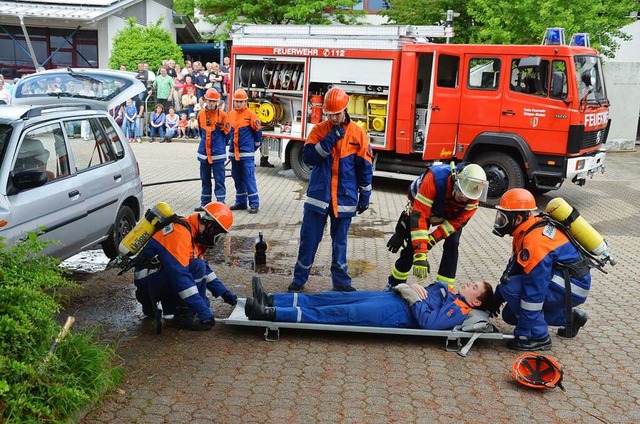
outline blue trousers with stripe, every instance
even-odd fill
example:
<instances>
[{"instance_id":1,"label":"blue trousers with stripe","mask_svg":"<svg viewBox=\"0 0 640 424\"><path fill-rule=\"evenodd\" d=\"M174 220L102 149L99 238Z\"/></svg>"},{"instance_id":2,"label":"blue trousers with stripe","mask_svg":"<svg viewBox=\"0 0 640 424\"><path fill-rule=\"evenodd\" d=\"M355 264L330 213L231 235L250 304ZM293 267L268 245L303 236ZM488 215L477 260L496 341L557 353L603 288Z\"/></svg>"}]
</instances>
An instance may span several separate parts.
<instances>
[{"instance_id":1,"label":"blue trousers with stripe","mask_svg":"<svg viewBox=\"0 0 640 424\"><path fill-rule=\"evenodd\" d=\"M247 205L247 200L250 207L255 208L259 207L259 200L257 184L255 174L255 165L253 157L237 161L231 158L231 174L235 184L236 192L236 196L235 205Z\"/></svg>"},{"instance_id":2,"label":"blue trousers with stripe","mask_svg":"<svg viewBox=\"0 0 640 424\"><path fill-rule=\"evenodd\" d=\"M226 195L225 176L225 164L223 159L210 164L206 161L200 161L200 178L202 183L201 196L201 206L204 206L212 201L212 183L211 178L213 177L215 184L214 194L217 201L224 203Z\"/></svg>"}]
</instances>

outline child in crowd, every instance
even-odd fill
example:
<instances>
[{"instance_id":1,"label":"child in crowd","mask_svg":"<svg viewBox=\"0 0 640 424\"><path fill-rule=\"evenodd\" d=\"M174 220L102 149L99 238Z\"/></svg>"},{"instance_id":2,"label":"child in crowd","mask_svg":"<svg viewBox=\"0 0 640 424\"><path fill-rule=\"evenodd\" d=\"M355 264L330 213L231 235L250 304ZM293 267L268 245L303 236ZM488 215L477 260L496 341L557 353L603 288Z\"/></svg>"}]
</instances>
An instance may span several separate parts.
<instances>
[{"instance_id":1,"label":"child in crowd","mask_svg":"<svg viewBox=\"0 0 640 424\"><path fill-rule=\"evenodd\" d=\"M187 136L188 122L186 113L181 113L179 122L178 123L178 138L186 138Z\"/></svg>"},{"instance_id":2,"label":"child in crowd","mask_svg":"<svg viewBox=\"0 0 640 424\"><path fill-rule=\"evenodd\" d=\"M198 122L196 118L196 115L193 111L189 116L187 135L187 137L192 138L198 138L199 132L199 127Z\"/></svg>"}]
</instances>

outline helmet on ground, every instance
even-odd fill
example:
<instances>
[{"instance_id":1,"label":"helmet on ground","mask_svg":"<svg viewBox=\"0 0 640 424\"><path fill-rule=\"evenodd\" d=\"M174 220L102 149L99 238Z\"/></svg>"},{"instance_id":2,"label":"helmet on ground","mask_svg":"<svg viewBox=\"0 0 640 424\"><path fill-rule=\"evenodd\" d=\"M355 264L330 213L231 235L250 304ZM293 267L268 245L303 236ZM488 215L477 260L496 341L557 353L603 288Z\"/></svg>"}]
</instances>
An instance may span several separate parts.
<instances>
[{"instance_id":1,"label":"helmet on ground","mask_svg":"<svg viewBox=\"0 0 640 424\"><path fill-rule=\"evenodd\" d=\"M457 179L454 187L461 192L465 197L472 200L476 200L480 198L484 190L488 187L488 183L485 172L482 167L476 164L469 164L462 169L457 175Z\"/></svg>"},{"instance_id":2,"label":"helmet on ground","mask_svg":"<svg viewBox=\"0 0 640 424\"><path fill-rule=\"evenodd\" d=\"M229 207L223 203L219 202L211 202L203 207L204 213L200 217L200 222L205 225L204 230L196 235L195 242L206 247L213 247L223 239L231 228L233 221L233 214Z\"/></svg>"},{"instance_id":3,"label":"helmet on ground","mask_svg":"<svg viewBox=\"0 0 640 424\"><path fill-rule=\"evenodd\" d=\"M536 210L536 204L535 199L531 193L527 190L522 188L513 188L504 193L501 198L499 203L496 207L497 209L507 211L532 211Z\"/></svg>"},{"instance_id":4,"label":"helmet on ground","mask_svg":"<svg viewBox=\"0 0 640 424\"><path fill-rule=\"evenodd\" d=\"M220 100L221 97L219 92L216 89L212 88L211 88L206 91L205 96L204 96L206 100Z\"/></svg>"},{"instance_id":5,"label":"helmet on ground","mask_svg":"<svg viewBox=\"0 0 640 424\"><path fill-rule=\"evenodd\" d=\"M244 101L248 100L248 96L245 90L243 89L238 89L234 92L233 99L235 101Z\"/></svg>"},{"instance_id":6,"label":"helmet on ground","mask_svg":"<svg viewBox=\"0 0 640 424\"><path fill-rule=\"evenodd\" d=\"M340 88L335 87L326 92L324 99L323 108L326 114L336 114L341 112L346 109L349 103L349 96Z\"/></svg>"},{"instance_id":7,"label":"helmet on ground","mask_svg":"<svg viewBox=\"0 0 640 424\"><path fill-rule=\"evenodd\" d=\"M564 391L562 384L563 372L559 364L554 360L546 356L535 353L524 353L516 358L512 368L514 377L517 382L525 386L537 389L553 388L558 387Z\"/></svg>"}]
</instances>

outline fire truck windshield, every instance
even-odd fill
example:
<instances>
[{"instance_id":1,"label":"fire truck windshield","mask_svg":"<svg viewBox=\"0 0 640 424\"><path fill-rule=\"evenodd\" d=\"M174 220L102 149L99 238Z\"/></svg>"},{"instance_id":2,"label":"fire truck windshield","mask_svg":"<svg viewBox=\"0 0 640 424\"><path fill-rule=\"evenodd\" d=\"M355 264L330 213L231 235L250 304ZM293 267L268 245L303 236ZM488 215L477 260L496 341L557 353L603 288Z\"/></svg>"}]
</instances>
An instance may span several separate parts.
<instances>
[{"instance_id":1,"label":"fire truck windshield","mask_svg":"<svg viewBox=\"0 0 640 424\"><path fill-rule=\"evenodd\" d=\"M608 101L603 81L601 62L597 56L575 56L574 60L576 76L576 80L578 85L578 92L582 103L595 103L599 105L608 104Z\"/></svg>"}]
</instances>

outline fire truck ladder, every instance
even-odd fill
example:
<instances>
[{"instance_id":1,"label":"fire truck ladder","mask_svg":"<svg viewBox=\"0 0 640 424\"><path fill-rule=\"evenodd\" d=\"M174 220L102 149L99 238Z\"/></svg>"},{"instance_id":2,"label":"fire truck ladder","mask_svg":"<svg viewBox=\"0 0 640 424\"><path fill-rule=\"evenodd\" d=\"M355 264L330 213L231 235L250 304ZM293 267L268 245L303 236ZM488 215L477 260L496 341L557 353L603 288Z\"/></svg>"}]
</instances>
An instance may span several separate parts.
<instances>
[{"instance_id":1,"label":"fire truck ladder","mask_svg":"<svg viewBox=\"0 0 640 424\"><path fill-rule=\"evenodd\" d=\"M245 46L266 46L271 47L295 45L301 47L319 47L317 46L340 48L373 48L383 49L396 48L402 44L421 42L427 42L429 38L446 37L445 26L423 26L407 25L403 26L381 25L366 26L352 25L269 25L233 24L231 34L234 45Z\"/></svg>"}]
</instances>

